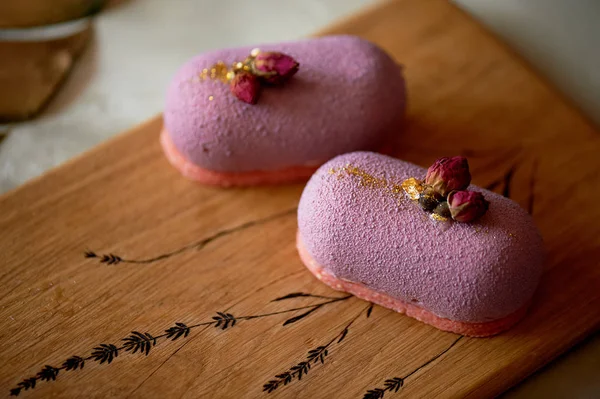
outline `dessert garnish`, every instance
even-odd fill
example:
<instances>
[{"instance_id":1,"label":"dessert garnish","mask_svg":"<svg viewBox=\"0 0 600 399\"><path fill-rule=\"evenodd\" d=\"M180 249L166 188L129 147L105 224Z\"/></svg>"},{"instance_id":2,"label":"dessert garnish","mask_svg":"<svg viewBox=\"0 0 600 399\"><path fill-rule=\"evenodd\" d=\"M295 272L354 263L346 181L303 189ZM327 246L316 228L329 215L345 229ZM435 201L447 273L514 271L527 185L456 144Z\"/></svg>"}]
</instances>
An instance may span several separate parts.
<instances>
[{"instance_id":1,"label":"dessert garnish","mask_svg":"<svg viewBox=\"0 0 600 399\"><path fill-rule=\"evenodd\" d=\"M458 222L468 223L476 220L485 214L489 207L489 201L486 200L481 192L467 190L471 180L467 158L460 156L454 157L444 157L437 160L429 167L424 182L414 177L405 180L402 184L402 188L411 199L417 202L424 211L431 214L436 219L446 220L450 218Z\"/></svg>"},{"instance_id":2,"label":"dessert garnish","mask_svg":"<svg viewBox=\"0 0 600 399\"><path fill-rule=\"evenodd\" d=\"M203 80L207 79L218 80L230 85L230 89L232 94L241 101L250 104L256 104L262 90L263 86L274 86L281 85L288 81L299 69L299 63L292 57L286 54L279 52L262 52L259 48L251 50L250 54L245 60L234 62L229 68L223 61L219 61L210 68L205 68L199 76Z\"/></svg>"}]
</instances>

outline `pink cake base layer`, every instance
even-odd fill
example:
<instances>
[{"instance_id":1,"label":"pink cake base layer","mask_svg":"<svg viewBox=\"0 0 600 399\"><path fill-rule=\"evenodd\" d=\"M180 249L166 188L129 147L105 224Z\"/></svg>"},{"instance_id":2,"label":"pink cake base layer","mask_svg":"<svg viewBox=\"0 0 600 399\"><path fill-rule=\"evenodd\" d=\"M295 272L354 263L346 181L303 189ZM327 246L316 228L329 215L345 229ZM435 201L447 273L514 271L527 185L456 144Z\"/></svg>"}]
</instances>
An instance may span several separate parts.
<instances>
[{"instance_id":1,"label":"pink cake base layer","mask_svg":"<svg viewBox=\"0 0 600 399\"><path fill-rule=\"evenodd\" d=\"M266 185L272 185L285 183L302 182L308 180L316 170L320 167L322 163L309 166L296 166L270 171L236 172L217 172L202 168L189 161L175 146L167 129L163 127L160 136L160 142L166 157L171 164L185 177L191 180L204 184L224 187L243 186ZM383 147L379 152L383 154L391 154L393 145L389 144Z\"/></svg>"},{"instance_id":2,"label":"pink cake base layer","mask_svg":"<svg viewBox=\"0 0 600 399\"><path fill-rule=\"evenodd\" d=\"M202 168L194 164L184 157L174 145L167 130L164 127L159 138L164 152L169 162L187 178L204 184L224 187L241 186L266 185L305 181L317 170L320 165L308 166L296 166L270 171L259 171L235 173L231 172L217 172Z\"/></svg>"},{"instance_id":3,"label":"pink cake base layer","mask_svg":"<svg viewBox=\"0 0 600 399\"><path fill-rule=\"evenodd\" d=\"M372 290L360 284L339 279L324 270L323 266L319 265L308 252L298 232L296 243L300 258L315 277L333 289L349 293L357 297L406 315L441 330L472 337L487 337L495 335L509 329L524 317L530 304L527 304L515 312L501 319L483 323L475 323L461 322L439 317L432 313L415 305Z\"/></svg>"}]
</instances>

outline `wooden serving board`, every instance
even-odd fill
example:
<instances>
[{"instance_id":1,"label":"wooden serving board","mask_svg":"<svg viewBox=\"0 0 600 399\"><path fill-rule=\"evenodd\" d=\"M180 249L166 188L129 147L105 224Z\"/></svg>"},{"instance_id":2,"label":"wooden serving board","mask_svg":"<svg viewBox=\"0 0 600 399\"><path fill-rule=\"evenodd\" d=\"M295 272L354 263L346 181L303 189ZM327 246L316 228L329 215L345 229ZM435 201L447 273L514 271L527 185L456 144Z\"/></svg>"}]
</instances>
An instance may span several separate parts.
<instances>
[{"instance_id":1,"label":"wooden serving board","mask_svg":"<svg viewBox=\"0 0 600 399\"><path fill-rule=\"evenodd\" d=\"M475 339L442 332L404 316L353 298L338 300L305 295L273 300L297 292L327 297L344 298L317 281L302 265L295 251L296 206L303 185L225 190L199 186L180 177L163 157L157 140L162 121L158 117L1 198L0 203L0 387L26 397L157 397L258 398L262 397L343 398L382 397L490 397L508 388L598 328L600 324L600 231L598 198L600 194L600 136L583 117L533 73L516 56L465 15L443 0L398 0L383 4L321 33L353 33L375 41L405 65L410 97L409 114L398 157L425 166L441 155L464 154L470 158L475 183L506 193L531 211L545 239L548 255L545 274L529 316L511 331L490 339ZM123 341L135 331L149 333ZM262 386L273 379L270 394ZM310 370L305 368L311 350Z\"/></svg>"}]
</instances>

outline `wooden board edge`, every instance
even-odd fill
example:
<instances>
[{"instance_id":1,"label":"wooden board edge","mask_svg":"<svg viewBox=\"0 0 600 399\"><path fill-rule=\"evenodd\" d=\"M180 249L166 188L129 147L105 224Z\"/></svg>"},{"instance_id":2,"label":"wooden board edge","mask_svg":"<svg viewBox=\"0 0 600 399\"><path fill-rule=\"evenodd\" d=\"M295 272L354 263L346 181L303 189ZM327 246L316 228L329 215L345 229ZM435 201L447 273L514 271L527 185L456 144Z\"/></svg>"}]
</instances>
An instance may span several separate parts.
<instances>
[{"instance_id":1,"label":"wooden board edge","mask_svg":"<svg viewBox=\"0 0 600 399\"><path fill-rule=\"evenodd\" d=\"M445 0L420 0L423 1L444 1L458 13L473 23L481 33L493 41L502 48L509 57L517 61L531 76L536 78L548 91L552 93L575 114L594 130L600 129L589 115L584 112L582 108L577 105L574 100L557 88L548 77L527 60L515 49L502 39L489 28L465 10L457 5L453 1ZM412 1L410 0L378 0L373 3L350 15L343 17L312 34L311 36L322 36L334 34L339 34L344 28L369 15L379 12L383 8L390 6L401 1Z\"/></svg>"},{"instance_id":2,"label":"wooden board edge","mask_svg":"<svg viewBox=\"0 0 600 399\"><path fill-rule=\"evenodd\" d=\"M16 195L32 186L38 184L45 179L59 173L93 154L101 152L117 143L126 139L129 135L141 130L145 130L148 126L162 121L162 113L160 113L114 136L92 147L47 170L40 175L36 176L0 195L0 201L9 197ZM156 139L158 143L159 138L157 134Z\"/></svg>"},{"instance_id":3,"label":"wooden board edge","mask_svg":"<svg viewBox=\"0 0 600 399\"><path fill-rule=\"evenodd\" d=\"M513 49L462 9L453 4L449 5L474 23L482 33L497 43L513 58L527 70L529 74L541 81L542 85L548 90L557 96L572 112L583 120L585 124L596 130L590 118L586 115L577 107L545 78L538 74L536 70ZM52 168L37 176L30 179L16 187L0 195L0 199L5 197L14 195L30 186L34 185L45 177L52 175L76 163L87 156L122 140L124 136L141 129L148 125L155 123L162 118L162 112L148 119L85 151ZM387 7L398 1L405 1L403 0L379 0L374 3L348 16L342 18L309 36L313 37L336 34L347 26L355 21L377 12L383 7Z\"/></svg>"}]
</instances>

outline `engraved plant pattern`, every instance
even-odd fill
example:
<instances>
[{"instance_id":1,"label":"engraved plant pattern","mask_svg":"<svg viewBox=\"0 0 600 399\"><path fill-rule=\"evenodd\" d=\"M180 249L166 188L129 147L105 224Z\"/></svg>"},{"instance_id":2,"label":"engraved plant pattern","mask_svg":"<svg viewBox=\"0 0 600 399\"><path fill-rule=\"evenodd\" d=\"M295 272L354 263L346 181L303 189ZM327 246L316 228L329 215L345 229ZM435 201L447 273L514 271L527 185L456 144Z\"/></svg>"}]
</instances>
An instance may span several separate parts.
<instances>
[{"instance_id":1,"label":"engraved plant pattern","mask_svg":"<svg viewBox=\"0 0 600 399\"><path fill-rule=\"evenodd\" d=\"M283 321L282 326L287 326L305 319L319 310L335 303L351 299L351 295L337 296L333 297L300 292L295 292L276 298L272 302L286 301L297 298L306 298L319 301L309 305L294 307L274 312L237 316L231 313L218 311L209 320L193 323L175 322L158 334L145 331L133 330L128 336L121 339L119 343L101 343L91 349L87 355L74 355L65 359L60 366L44 365L35 375L25 378L10 390L10 396L19 396L22 392L36 388L39 382L56 381L58 377L71 372L83 370L88 361L109 365L125 354L141 356L149 356L155 347L166 341L175 341L188 338L196 328L203 326L212 326L222 331L236 327L243 322L286 314L296 313ZM368 304L335 335L323 344L309 350L304 358L287 369L278 373L263 385L263 392L271 393L307 376L309 372L318 366L324 366L331 351L339 346L350 332L351 328L361 315L365 313L367 320L371 315L374 305ZM106 265L133 264L151 264L193 250L200 250L216 239L252 226L292 214L296 211L296 207L260 220L252 221L221 231L201 240L193 242L175 250L152 257L140 259L130 259L113 253L99 254L89 250L84 252L84 257ZM381 385L366 390L362 399L381 399L386 395L400 391L410 377L429 365L452 349L464 336L458 336L449 346L406 375L387 379ZM489 184L486 188L490 190L500 190L504 196L510 197L512 180L518 165L514 164L503 176ZM537 160L534 161L529 183L528 212L533 213L534 201L535 176L537 169Z\"/></svg>"}]
</instances>

